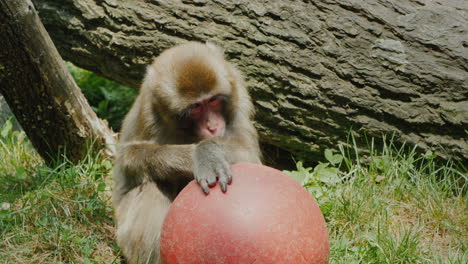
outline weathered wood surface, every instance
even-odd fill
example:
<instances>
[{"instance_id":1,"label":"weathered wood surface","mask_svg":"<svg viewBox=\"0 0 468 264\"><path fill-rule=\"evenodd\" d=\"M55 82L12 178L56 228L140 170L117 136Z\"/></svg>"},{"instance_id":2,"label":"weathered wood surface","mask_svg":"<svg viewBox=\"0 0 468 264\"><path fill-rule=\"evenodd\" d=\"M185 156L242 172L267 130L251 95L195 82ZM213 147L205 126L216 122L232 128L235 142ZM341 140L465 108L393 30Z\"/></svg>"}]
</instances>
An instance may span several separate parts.
<instances>
[{"instance_id":1,"label":"weathered wood surface","mask_svg":"<svg viewBox=\"0 0 468 264\"><path fill-rule=\"evenodd\" d=\"M70 161L78 161L86 155L87 145L95 140L96 144L105 143L112 149L114 140L113 134L105 123L98 119L72 78L41 22L30 0L0 0L0 91L37 151L47 162L51 162L58 158L60 153L65 154Z\"/></svg>"},{"instance_id":2,"label":"weathered wood surface","mask_svg":"<svg viewBox=\"0 0 468 264\"><path fill-rule=\"evenodd\" d=\"M338 142L345 142L349 128L379 137L384 133L396 133L398 141L418 144L420 151L434 150L438 156L468 160L467 130L468 125L467 22L468 1L459 0L342 1L338 0L310 1L277 0L271 1L254 0L216 1L197 0L187 1L61 0L34 0L41 18L62 56L67 60L111 79L133 87L138 87L146 65L164 49L186 40L212 41L224 47L227 55L246 75L257 109L256 121L262 140L311 160L321 158L324 148L336 148Z\"/></svg>"}]
</instances>

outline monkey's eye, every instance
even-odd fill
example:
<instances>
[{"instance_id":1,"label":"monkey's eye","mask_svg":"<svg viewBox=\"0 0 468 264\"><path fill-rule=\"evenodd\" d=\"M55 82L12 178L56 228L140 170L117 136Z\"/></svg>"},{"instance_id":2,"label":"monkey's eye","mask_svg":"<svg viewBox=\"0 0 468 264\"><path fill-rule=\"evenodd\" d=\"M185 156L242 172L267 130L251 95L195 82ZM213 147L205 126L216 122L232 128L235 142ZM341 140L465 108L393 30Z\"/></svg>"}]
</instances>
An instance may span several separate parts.
<instances>
[{"instance_id":1,"label":"monkey's eye","mask_svg":"<svg viewBox=\"0 0 468 264\"><path fill-rule=\"evenodd\" d=\"M208 104L208 105L211 110L219 110L223 103L223 100L221 98L217 97L213 97L209 99Z\"/></svg>"},{"instance_id":2,"label":"monkey's eye","mask_svg":"<svg viewBox=\"0 0 468 264\"><path fill-rule=\"evenodd\" d=\"M197 119L201 117L202 113L202 105L198 103L197 103L193 105L190 110L190 115L192 119Z\"/></svg>"}]
</instances>

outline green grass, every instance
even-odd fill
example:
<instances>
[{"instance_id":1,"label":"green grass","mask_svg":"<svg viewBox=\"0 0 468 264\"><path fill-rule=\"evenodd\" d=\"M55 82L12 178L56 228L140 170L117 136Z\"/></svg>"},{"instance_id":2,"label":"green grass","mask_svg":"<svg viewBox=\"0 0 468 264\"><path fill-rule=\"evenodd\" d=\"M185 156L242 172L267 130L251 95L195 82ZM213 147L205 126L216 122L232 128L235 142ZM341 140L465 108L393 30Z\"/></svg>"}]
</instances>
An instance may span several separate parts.
<instances>
[{"instance_id":1,"label":"green grass","mask_svg":"<svg viewBox=\"0 0 468 264\"><path fill-rule=\"evenodd\" d=\"M369 154L363 158L357 150L352 136L351 147L346 148L340 145L340 154L335 154L328 150L324 153L328 162L320 164L314 168L305 168L299 162L298 171L289 173L304 184L316 198L324 214L329 229L331 245L331 263L468 263L467 243L468 225L467 190L466 180L468 176L466 168L460 165L456 168L452 162L439 163L431 153L421 154L405 146L397 147L392 144L392 140L385 140L382 149L376 149L373 139L369 145Z\"/></svg>"},{"instance_id":2,"label":"green grass","mask_svg":"<svg viewBox=\"0 0 468 264\"><path fill-rule=\"evenodd\" d=\"M67 161L58 162L53 168L46 167L22 132L12 131L8 121L0 137L0 207L0 263L108 263L117 262L118 250L113 239L113 225L108 182L111 165L109 161L102 159L100 155L89 153L85 159L76 166Z\"/></svg>"},{"instance_id":3,"label":"green grass","mask_svg":"<svg viewBox=\"0 0 468 264\"><path fill-rule=\"evenodd\" d=\"M289 173L303 184L316 198L326 219L330 234L331 250L330 263L468 263L467 245L468 221L466 169L451 162L439 163L431 153L419 154L412 149L393 146L391 138L382 148L377 149L371 140L369 144L369 153L363 157L356 150L351 139L351 147L338 146L341 153L325 152L326 162L309 169L298 162L298 170ZM111 163L97 154L91 153L79 164L73 165L66 161L59 162L51 168L46 167L22 132L14 132L8 123L0 131L0 259L0 263L120 263L119 251L114 241L113 214L110 202L110 177Z\"/></svg>"}]
</instances>

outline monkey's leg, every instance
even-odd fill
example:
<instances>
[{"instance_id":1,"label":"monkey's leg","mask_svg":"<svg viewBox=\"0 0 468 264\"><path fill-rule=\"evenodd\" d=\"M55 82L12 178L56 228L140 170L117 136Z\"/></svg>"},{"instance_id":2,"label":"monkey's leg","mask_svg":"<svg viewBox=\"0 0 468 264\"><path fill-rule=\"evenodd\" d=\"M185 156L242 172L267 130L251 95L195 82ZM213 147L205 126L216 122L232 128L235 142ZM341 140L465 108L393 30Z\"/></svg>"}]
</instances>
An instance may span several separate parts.
<instances>
[{"instance_id":1,"label":"monkey's leg","mask_svg":"<svg viewBox=\"0 0 468 264\"><path fill-rule=\"evenodd\" d=\"M117 230L116 231L117 241L129 263L160 263L159 256L159 241L161 228L166 214L170 206L171 202L158 188L154 182L148 182L133 189L126 194L116 207Z\"/></svg>"}]
</instances>

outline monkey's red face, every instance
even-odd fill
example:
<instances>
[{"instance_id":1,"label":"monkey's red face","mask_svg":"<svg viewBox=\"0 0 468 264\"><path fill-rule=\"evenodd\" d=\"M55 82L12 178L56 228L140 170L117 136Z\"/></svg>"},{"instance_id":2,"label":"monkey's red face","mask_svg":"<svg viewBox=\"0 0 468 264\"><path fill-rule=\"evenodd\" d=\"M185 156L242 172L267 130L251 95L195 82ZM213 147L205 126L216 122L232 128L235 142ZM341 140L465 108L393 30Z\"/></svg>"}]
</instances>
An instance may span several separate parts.
<instances>
[{"instance_id":1,"label":"monkey's red face","mask_svg":"<svg viewBox=\"0 0 468 264\"><path fill-rule=\"evenodd\" d=\"M208 99L207 99L195 104L190 107L189 114L190 118L194 121L195 125L196 133L200 138L206 138L218 136L223 136L225 131L226 125L226 120L224 116L224 112L226 100L223 96L214 96Z\"/></svg>"}]
</instances>

